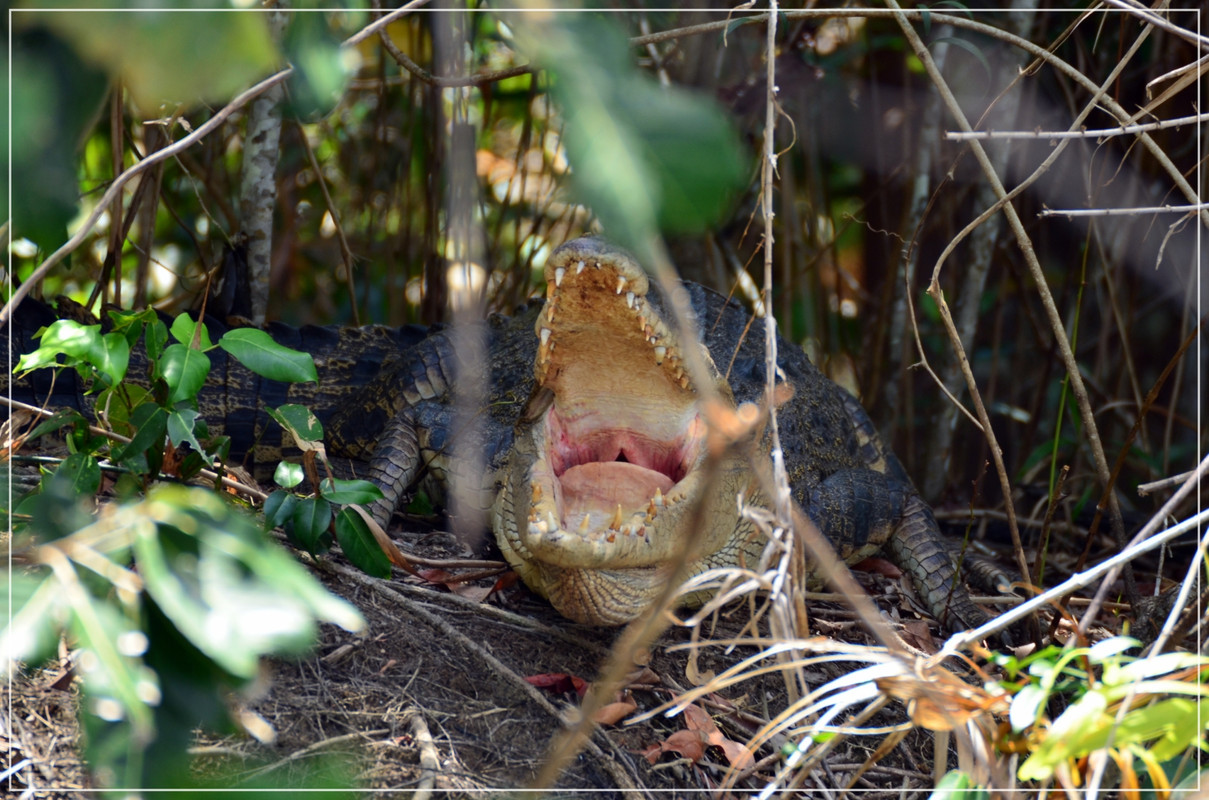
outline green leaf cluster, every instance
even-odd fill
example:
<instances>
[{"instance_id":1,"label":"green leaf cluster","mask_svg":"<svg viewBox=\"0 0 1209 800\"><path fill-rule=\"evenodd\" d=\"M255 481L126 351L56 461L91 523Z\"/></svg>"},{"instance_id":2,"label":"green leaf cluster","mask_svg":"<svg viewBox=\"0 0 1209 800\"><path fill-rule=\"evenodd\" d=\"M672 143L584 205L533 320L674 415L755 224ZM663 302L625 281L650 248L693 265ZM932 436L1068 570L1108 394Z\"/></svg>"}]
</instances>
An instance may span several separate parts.
<instances>
[{"instance_id":1,"label":"green leaf cluster","mask_svg":"<svg viewBox=\"0 0 1209 800\"><path fill-rule=\"evenodd\" d=\"M142 501L108 507L94 521L80 509L73 487L55 480L43 495L51 501L34 511L33 527L53 534L27 553L38 568L10 575L13 594L10 624L0 634L0 661L5 665L41 663L53 657L60 635L66 635L77 652L76 666L83 683L87 757L96 774L110 777L113 786L140 787L172 785L184 770L184 749L163 746L188 737L197 724L216 725L223 720L220 687L244 685L257 677L259 659L268 654L300 653L313 643L317 622L331 622L353 632L364 626L359 613L346 602L327 593L308 572L262 532L246 513L208 490L172 485L157 486ZM50 513L55 507L74 509L67 517Z\"/></svg>"},{"instance_id":2,"label":"green leaf cluster","mask_svg":"<svg viewBox=\"0 0 1209 800\"><path fill-rule=\"evenodd\" d=\"M1176 758L1192 747L1209 751L1205 737L1209 715L1203 714L1201 698L1209 694L1202 679L1209 673L1209 658L1194 653L1169 653L1143 658L1125 655L1125 651L1141 645L1137 640L1120 635L1088 647L1046 648L1023 660L999 657L1012 683L1019 680L1008 715L1013 731L1019 734L1044 722L1050 699L1060 695L1072 700L1062 713L1052 721L1017 773L1022 780L1043 780L1051 778L1058 766L1111 746L1119 761L1138 759L1150 767Z\"/></svg>"},{"instance_id":3,"label":"green leaf cluster","mask_svg":"<svg viewBox=\"0 0 1209 800\"><path fill-rule=\"evenodd\" d=\"M237 329L226 332L215 345L205 326L182 313L168 327L154 311L111 312L111 330L103 334L101 325L87 325L71 320L59 320L39 332L39 347L20 358L15 372L22 373L41 368L74 368L91 392L97 392L96 410L98 418L130 441L116 446L90 432L82 414L70 413L50 419L33 432L34 436L68 425L74 426L67 442L76 454L100 454L106 452L113 463L123 467L142 489L160 474L167 445L186 451L177 471L182 478L194 477L204 466L212 467L229 453L229 439L212 435L198 411L197 398L212 367L207 351L219 347L261 376L280 381L316 381L318 377L311 356L278 345L266 332L256 329ZM84 459L67 459L58 469L83 488L96 467ZM143 384L125 380L132 349L142 338L148 373L139 377Z\"/></svg>"},{"instance_id":4,"label":"green leaf cluster","mask_svg":"<svg viewBox=\"0 0 1209 800\"><path fill-rule=\"evenodd\" d=\"M518 43L552 75L549 91L560 107L565 121L564 141L571 168L571 181L578 199L593 210L612 239L639 252L657 230L678 234L703 230L726 213L749 174L749 160L738 136L720 107L713 100L679 88L662 86L635 69L624 34L610 19L583 14L526 16L517 28Z\"/></svg>"},{"instance_id":5,"label":"green leaf cluster","mask_svg":"<svg viewBox=\"0 0 1209 800\"><path fill-rule=\"evenodd\" d=\"M334 534L345 554L355 566L376 577L390 577L391 562L377 542L366 521L357 511L340 505L368 505L383 497L381 489L370 481L340 479L329 477L319 481L314 494L301 496L290 491L304 482L305 472L302 466L283 462L277 468L274 479L282 488L269 495L264 506L266 530L281 526L293 542L314 555L325 553L331 546ZM322 455L323 427L310 411L303 406L287 405L269 412L291 435L304 452Z\"/></svg>"}]
</instances>

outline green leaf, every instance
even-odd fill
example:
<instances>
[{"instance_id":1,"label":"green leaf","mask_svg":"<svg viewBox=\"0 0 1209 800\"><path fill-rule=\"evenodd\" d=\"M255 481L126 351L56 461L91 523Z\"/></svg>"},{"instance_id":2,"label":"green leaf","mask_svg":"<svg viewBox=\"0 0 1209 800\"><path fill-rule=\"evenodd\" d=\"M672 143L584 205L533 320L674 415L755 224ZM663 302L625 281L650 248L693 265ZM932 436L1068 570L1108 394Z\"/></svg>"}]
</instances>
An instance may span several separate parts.
<instances>
[{"instance_id":1,"label":"green leaf","mask_svg":"<svg viewBox=\"0 0 1209 800\"><path fill-rule=\"evenodd\" d=\"M171 327L171 334L181 344L192 347L195 335L199 337L197 348L203 350L208 350L212 348L213 344L208 334L208 330L204 324L197 322L187 313L182 313L175 318Z\"/></svg>"},{"instance_id":2,"label":"green leaf","mask_svg":"<svg viewBox=\"0 0 1209 800\"><path fill-rule=\"evenodd\" d=\"M131 510L132 519L153 519L156 525L134 525L136 556L148 591L162 611L192 644L235 677L250 681L258 675L258 657L270 653L298 653L314 640L315 618L356 630L364 625L359 614L349 604L330 595L280 547L265 538L249 517L208 490L175 486L160 486L150 494L147 502Z\"/></svg>"},{"instance_id":3,"label":"green leaf","mask_svg":"<svg viewBox=\"0 0 1209 800\"><path fill-rule=\"evenodd\" d=\"M102 355L101 362L96 365L98 370L107 380L107 385L116 386L124 379L130 358L130 345L123 333L113 332L102 336Z\"/></svg>"},{"instance_id":4,"label":"green leaf","mask_svg":"<svg viewBox=\"0 0 1209 800\"><path fill-rule=\"evenodd\" d=\"M517 37L534 61L555 74L550 91L561 108L565 125L564 141L571 166L571 180L577 199L593 208L611 239L635 251L640 258L659 227L671 232L699 231L718 219L727 209L749 173L747 155L725 113L713 100L677 88L662 87L635 69L624 34L607 18L585 15L554 15L518 20Z\"/></svg>"},{"instance_id":5,"label":"green leaf","mask_svg":"<svg viewBox=\"0 0 1209 800\"><path fill-rule=\"evenodd\" d=\"M316 498L307 498L298 501L294 508L291 520L291 528L293 537L304 549L313 554L324 552L330 547L331 540L328 531L332 517L331 505L327 500Z\"/></svg>"},{"instance_id":6,"label":"green leaf","mask_svg":"<svg viewBox=\"0 0 1209 800\"><path fill-rule=\"evenodd\" d=\"M263 507L263 511L265 519L265 530L271 530L279 526L285 525L287 521L292 519L294 508L299 498L287 491L279 489L271 493L265 501Z\"/></svg>"},{"instance_id":7,"label":"green leaf","mask_svg":"<svg viewBox=\"0 0 1209 800\"><path fill-rule=\"evenodd\" d=\"M219 346L255 373L269 379L287 382L318 382L318 377L311 354L298 352L277 343L264 331L254 328L238 328L229 331L220 339Z\"/></svg>"},{"instance_id":8,"label":"green leaf","mask_svg":"<svg viewBox=\"0 0 1209 800\"><path fill-rule=\"evenodd\" d=\"M288 404L275 409L267 409L267 413L292 435L301 448L305 442L317 442L323 439L323 428L316 416L307 407L296 404Z\"/></svg>"},{"instance_id":9,"label":"green leaf","mask_svg":"<svg viewBox=\"0 0 1209 800\"><path fill-rule=\"evenodd\" d=\"M1103 640L1090 647L1087 654L1088 660L1093 664L1100 664L1112 658L1119 656L1129 649L1141 647L1142 643L1133 637L1121 636L1116 636Z\"/></svg>"},{"instance_id":10,"label":"green leaf","mask_svg":"<svg viewBox=\"0 0 1209 800\"><path fill-rule=\"evenodd\" d=\"M196 409L183 408L169 413L167 420L167 432L172 443L176 445L187 442L198 456L208 465L213 466L213 459L197 440L195 430L200 414Z\"/></svg>"},{"instance_id":11,"label":"green leaf","mask_svg":"<svg viewBox=\"0 0 1209 800\"><path fill-rule=\"evenodd\" d=\"M43 435L56 431L68 425L87 424L87 420L77 411L73 409L61 409L52 416L44 419L28 434L27 438L32 441Z\"/></svg>"},{"instance_id":12,"label":"green leaf","mask_svg":"<svg viewBox=\"0 0 1209 800\"><path fill-rule=\"evenodd\" d=\"M323 497L333 503L342 504L369 504L384 497L380 488L375 484L366 480L347 480L328 478L320 482L319 492Z\"/></svg>"},{"instance_id":13,"label":"green leaf","mask_svg":"<svg viewBox=\"0 0 1209 800\"><path fill-rule=\"evenodd\" d=\"M124 463L153 449L161 451L167 423L168 411L153 402L146 402L136 408L131 414L130 423L136 432L129 443L113 456L114 460Z\"/></svg>"},{"instance_id":14,"label":"green leaf","mask_svg":"<svg viewBox=\"0 0 1209 800\"><path fill-rule=\"evenodd\" d=\"M96 114L107 96L108 76L84 61L74 49L45 29L22 24L26 15L22 11L11 20L11 75L5 75L11 82L11 128L0 129L0 169L11 168L12 195L21 199L12 210L7 208L7 196L0 198L0 219L11 219L14 227L7 241L27 238L36 243L45 255L67 240L67 227L78 212L80 192L77 172L79 143L84 139L89 127L96 124Z\"/></svg>"},{"instance_id":15,"label":"green leaf","mask_svg":"<svg viewBox=\"0 0 1209 800\"><path fill-rule=\"evenodd\" d=\"M94 496L100 487L101 477L100 466L90 454L80 453L73 453L65 458L56 470L56 477L64 480L74 496L87 497Z\"/></svg>"},{"instance_id":16,"label":"green leaf","mask_svg":"<svg viewBox=\"0 0 1209 800\"><path fill-rule=\"evenodd\" d=\"M70 358L92 364L103 359L103 347L99 325L83 325L73 320L58 320L40 332L40 343L38 348L32 352L21 356L15 369L19 373L50 366L58 366L57 355L62 354Z\"/></svg>"},{"instance_id":17,"label":"green leaf","mask_svg":"<svg viewBox=\"0 0 1209 800\"><path fill-rule=\"evenodd\" d=\"M336 515L335 522L336 538L345 554L354 565L368 574L384 579L389 577L391 573L390 560L375 539L364 519L352 509L344 508Z\"/></svg>"},{"instance_id":18,"label":"green leaf","mask_svg":"<svg viewBox=\"0 0 1209 800\"><path fill-rule=\"evenodd\" d=\"M84 711L110 721L122 720L128 722L136 738L146 738L152 734L152 713L149 701L159 696L154 677L141 663L131 642L141 635L130 620L113 602L102 600L85 591L73 567L66 566L55 574L71 612L69 627L78 648L76 662L78 674L88 688L88 697L84 703Z\"/></svg>"},{"instance_id":19,"label":"green leaf","mask_svg":"<svg viewBox=\"0 0 1209 800\"><path fill-rule=\"evenodd\" d=\"M1048 691L1035 684L1030 684L1023 687L1012 700L1009 712L1009 719L1014 733L1019 733L1035 723L1039 715L1043 710L1049 695Z\"/></svg>"},{"instance_id":20,"label":"green leaf","mask_svg":"<svg viewBox=\"0 0 1209 800\"><path fill-rule=\"evenodd\" d=\"M988 796L987 790L976 785L968 773L958 770L949 770L937 783L934 790L928 800L982 800Z\"/></svg>"},{"instance_id":21,"label":"green leaf","mask_svg":"<svg viewBox=\"0 0 1209 800\"><path fill-rule=\"evenodd\" d=\"M9 591L0 593L0 602L4 613L0 618L9 622L0 634L0 668L6 672L19 662L31 665L37 665L55 656L59 639L59 631L63 624L63 607L60 589L53 577L36 576L19 570L4 574Z\"/></svg>"},{"instance_id":22,"label":"green leaf","mask_svg":"<svg viewBox=\"0 0 1209 800\"><path fill-rule=\"evenodd\" d=\"M65 474L61 475L57 472L44 476L39 490L27 496L16 509L17 513L30 515L30 523L28 529L38 542L44 543L70 535L92 523L92 508L95 502L90 498L82 499L73 486L71 477Z\"/></svg>"},{"instance_id":23,"label":"green leaf","mask_svg":"<svg viewBox=\"0 0 1209 800\"><path fill-rule=\"evenodd\" d=\"M278 464L274 476L274 481L280 486L287 489L293 488L301 483L304 477L302 465L290 462L283 461Z\"/></svg>"},{"instance_id":24,"label":"green leaf","mask_svg":"<svg viewBox=\"0 0 1209 800\"><path fill-rule=\"evenodd\" d=\"M165 381L169 388L169 404L174 405L183 400L194 400L203 385L211 367L210 359L202 352L182 344L175 344L167 347L164 351L160 366Z\"/></svg>"},{"instance_id":25,"label":"green leaf","mask_svg":"<svg viewBox=\"0 0 1209 800\"><path fill-rule=\"evenodd\" d=\"M267 29L265 14L210 11L184 11L143 7L135 14L112 11L73 9L71 13L44 12L29 15L69 41L84 58L122 80L144 113L152 113L165 104L170 108L181 102L192 106L202 101L224 101L273 69L278 58Z\"/></svg>"},{"instance_id":26,"label":"green leaf","mask_svg":"<svg viewBox=\"0 0 1209 800\"><path fill-rule=\"evenodd\" d=\"M104 390L98 394L95 408L97 416L105 418L114 431L128 437L135 435L138 429L130 423L131 410L150 401L154 403L150 389L128 382Z\"/></svg>"},{"instance_id":27,"label":"green leaf","mask_svg":"<svg viewBox=\"0 0 1209 800\"><path fill-rule=\"evenodd\" d=\"M349 73L340 41L325 14L319 13L291 14L282 45L286 56L294 70L287 80L286 109L290 115L302 121L314 121L330 113L343 96Z\"/></svg>"},{"instance_id":28,"label":"green leaf","mask_svg":"<svg viewBox=\"0 0 1209 800\"><path fill-rule=\"evenodd\" d=\"M146 326L145 333L146 352L149 360L156 363L161 358L164 348L167 343L169 334L166 325L157 318Z\"/></svg>"}]
</instances>

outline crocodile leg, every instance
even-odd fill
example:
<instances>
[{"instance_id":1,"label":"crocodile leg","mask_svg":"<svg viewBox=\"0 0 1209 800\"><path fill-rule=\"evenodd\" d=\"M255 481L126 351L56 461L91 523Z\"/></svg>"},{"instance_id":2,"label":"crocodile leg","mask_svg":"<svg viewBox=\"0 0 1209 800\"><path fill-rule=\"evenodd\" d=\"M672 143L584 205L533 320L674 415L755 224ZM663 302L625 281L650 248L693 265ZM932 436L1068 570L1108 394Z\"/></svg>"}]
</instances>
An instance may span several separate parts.
<instances>
[{"instance_id":1,"label":"crocodile leg","mask_svg":"<svg viewBox=\"0 0 1209 800\"><path fill-rule=\"evenodd\" d=\"M368 469L368 477L382 490L384 497L371 505L371 512L374 518L383 528L387 528L395 511L415 479L422 462L415 421L410 408L405 408L391 419L378 442Z\"/></svg>"},{"instance_id":2,"label":"crocodile leg","mask_svg":"<svg viewBox=\"0 0 1209 800\"><path fill-rule=\"evenodd\" d=\"M867 469L847 469L832 474L811 492L809 515L827 538L841 548L840 555L850 561L850 556L871 555L881 546L892 560L911 575L917 590L932 614L950 631L975 627L986 619L985 614L975 606L966 589L957 578L957 572L930 510L909 486L882 473Z\"/></svg>"},{"instance_id":3,"label":"crocodile leg","mask_svg":"<svg viewBox=\"0 0 1209 800\"><path fill-rule=\"evenodd\" d=\"M975 628L987 620L986 614L974 604L958 575L954 563L939 532L931 510L916 494L909 497L898 526L885 545L886 552L894 561L911 574L916 588L931 612L949 631Z\"/></svg>"}]
</instances>

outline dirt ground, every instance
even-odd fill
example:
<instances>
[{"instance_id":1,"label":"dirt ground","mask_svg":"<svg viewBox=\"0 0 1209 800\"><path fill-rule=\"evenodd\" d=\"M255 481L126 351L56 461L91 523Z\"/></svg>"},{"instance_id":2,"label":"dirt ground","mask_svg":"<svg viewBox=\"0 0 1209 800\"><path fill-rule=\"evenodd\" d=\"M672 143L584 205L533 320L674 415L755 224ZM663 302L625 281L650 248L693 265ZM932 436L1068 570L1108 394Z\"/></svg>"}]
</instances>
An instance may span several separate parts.
<instances>
[{"instance_id":1,"label":"dirt ground","mask_svg":"<svg viewBox=\"0 0 1209 800\"><path fill-rule=\"evenodd\" d=\"M482 796L483 790L514 790L533 785L553 742L564 735L580 701L574 681L596 679L620 632L571 624L519 584L480 599L498 580L489 576L454 591L397 570L392 580L377 580L352 569L337 555L316 566L315 572L332 591L352 601L366 617L367 629L359 636L325 625L313 654L302 660L268 662L261 684L231 704L246 732L221 738L199 731L193 751L199 776L225 775L233 787L254 779L289 786L314 779L316 769L336 768L338 779L366 789L433 790L443 796ZM717 733L699 734L684 715L600 726L554 787L565 790L591 789L597 797L646 796L714 789L723 784L733 743L743 743L788 703L785 682L776 673L731 686L698 702ZM29 759L10 779L9 788L32 798L72 797L90 784L77 750L76 688L60 668L19 676L10 689L12 711L0 736L10 766ZM675 647L690 640L690 631L679 627L668 629L649 651L646 665L635 665L626 695L642 713L693 687L692 677L717 673L755 651L753 647L702 649L693 672L686 652ZM933 737L915 729L892 753L882 757L855 782L867 798L932 787ZM802 787L844 787L880 744L880 736L846 739ZM926 624L914 617L902 580L861 572L858 577L891 615L909 618L908 633L928 640ZM836 603L811 604L812 631L844 641L861 643L868 638L852 614ZM431 532L404 537L401 547L432 559L481 558L447 534ZM776 740L741 771L735 788L762 789L782 761ZM738 608L710 631L719 640L739 634L747 611ZM870 723L888 725L905 721L905 707L894 703ZM838 665L811 675L819 684L851 668ZM425 575L444 580L450 569Z\"/></svg>"}]
</instances>

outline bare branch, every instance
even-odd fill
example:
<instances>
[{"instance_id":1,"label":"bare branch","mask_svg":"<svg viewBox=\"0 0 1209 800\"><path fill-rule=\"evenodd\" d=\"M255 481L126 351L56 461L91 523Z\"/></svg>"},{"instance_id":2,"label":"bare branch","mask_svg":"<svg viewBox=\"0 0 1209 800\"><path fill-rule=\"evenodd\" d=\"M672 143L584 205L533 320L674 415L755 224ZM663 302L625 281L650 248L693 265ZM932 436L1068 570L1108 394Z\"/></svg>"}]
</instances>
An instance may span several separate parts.
<instances>
[{"instance_id":1,"label":"bare branch","mask_svg":"<svg viewBox=\"0 0 1209 800\"><path fill-rule=\"evenodd\" d=\"M1209 122L1209 114L1194 115L1153 122L1107 128L1058 131L1044 131L1039 129L1032 131L949 131L944 135L948 141L962 141L996 139L1020 139L1033 140L1044 139L1049 140L1103 138L1180 127L1187 124L1196 124Z\"/></svg>"},{"instance_id":2,"label":"bare branch","mask_svg":"<svg viewBox=\"0 0 1209 800\"><path fill-rule=\"evenodd\" d=\"M349 37L342 43L342 47L351 47L378 33L392 22L407 15L412 11L427 4L430 0L412 0L404 5L387 13L368 24L357 33Z\"/></svg>"},{"instance_id":3,"label":"bare branch","mask_svg":"<svg viewBox=\"0 0 1209 800\"><path fill-rule=\"evenodd\" d=\"M1159 213L1176 213L1187 214L1209 210L1209 203L1200 203L1193 205L1174 206L1170 205L1142 207L1089 209L1044 209L1038 213L1039 217L1063 216L1068 217L1128 216L1136 216Z\"/></svg>"}]
</instances>

